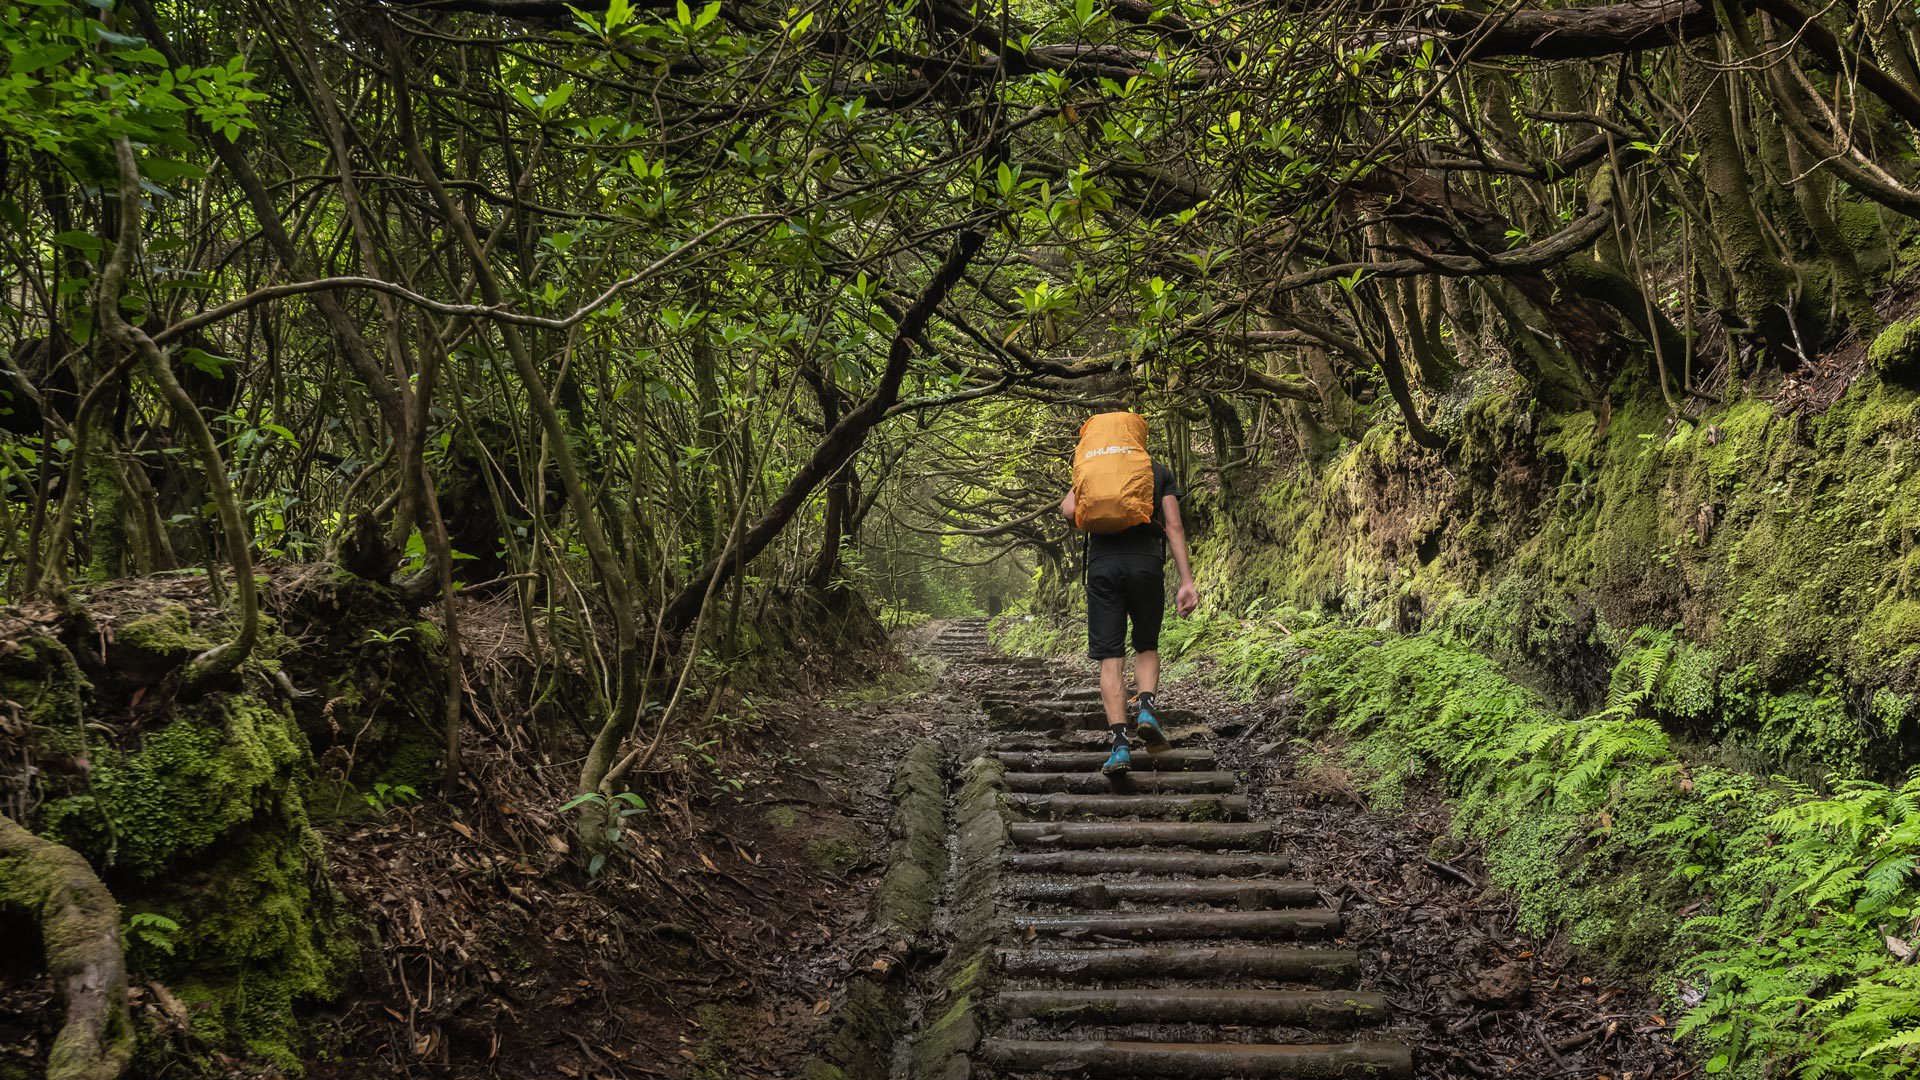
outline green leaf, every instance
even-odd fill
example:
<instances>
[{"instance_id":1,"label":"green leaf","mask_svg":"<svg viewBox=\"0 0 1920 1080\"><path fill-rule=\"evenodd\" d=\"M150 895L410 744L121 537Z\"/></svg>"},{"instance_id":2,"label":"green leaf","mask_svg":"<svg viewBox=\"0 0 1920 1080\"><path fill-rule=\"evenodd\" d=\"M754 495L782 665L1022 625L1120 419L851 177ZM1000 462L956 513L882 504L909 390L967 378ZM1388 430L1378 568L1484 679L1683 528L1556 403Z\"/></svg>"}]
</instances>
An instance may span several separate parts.
<instances>
[{"instance_id":1,"label":"green leaf","mask_svg":"<svg viewBox=\"0 0 1920 1080\"><path fill-rule=\"evenodd\" d=\"M216 355L194 347L188 347L181 350L181 359L199 371L215 377L223 377L227 366L236 362L233 358Z\"/></svg>"},{"instance_id":2,"label":"green leaf","mask_svg":"<svg viewBox=\"0 0 1920 1080\"><path fill-rule=\"evenodd\" d=\"M52 239L55 244L87 252L101 252L107 247L107 241L90 233L79 231L66 231L54 235Z\"/></svg>"},{"instance_id":3,"label":"green leaf","mask_svg":"<svg viewBox=\"0 0 1920 1080\"><path fill-rule=\"evenodd\" d=\"M47 44L39 48L17 53L13 57L8 70L15 75L27 74L61 62L80 51L80 46L72 44Z\"/></svg>"},{"instance_id":4,"label":"green leaf","mask_svg":"<svg viewBox=\"0 0 1920 1080\"><path fill-rule=\"evenodd\" d=\"M100 42L110 45L133 48L143 47L149 45L147 39L143 37L118 33L107 29L99 23L90 23L89 25Z\"/></svg>"}]
</instances>

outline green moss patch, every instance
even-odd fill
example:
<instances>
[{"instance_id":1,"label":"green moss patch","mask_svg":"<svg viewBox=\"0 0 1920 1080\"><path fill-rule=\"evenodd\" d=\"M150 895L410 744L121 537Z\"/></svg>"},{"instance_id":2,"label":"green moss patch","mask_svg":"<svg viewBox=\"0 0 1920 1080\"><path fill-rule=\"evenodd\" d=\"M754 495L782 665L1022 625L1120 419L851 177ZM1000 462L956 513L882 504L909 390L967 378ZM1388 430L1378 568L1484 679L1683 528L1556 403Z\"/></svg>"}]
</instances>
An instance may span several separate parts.
<instances>
[{"instance_id":1,"label":"green moss patch","mask_svg":"<svg viewBox=\"0 0 1920 1080\"><path fill-rule=\"evenodd\" d=\"M38 754L87 754L91 766L84 778L50 790L31 823L38 832L79 852L95 868L127 912L156 918L147 932L128 935L129 966L139 977L164 983L188 1006L195 1037L207 1046L253 1063L297 1073L303 1048L301 1008L334 997L358 958L359 947L353 923L326 881L322 845L307 812L313 762L306 736L279 697L240 691L165 703L128 730L105 731L98 721L83 729L78 722L92 691L56 644L38 650L42 669L16 681L36 692L23 696ZM183 663L205 646L177 607L121 625L117 644L145 663ZM142 1039L135 1067L154 1074L183 1067L163 1038L150 1034Z\"/></svg>"}]
</instances>

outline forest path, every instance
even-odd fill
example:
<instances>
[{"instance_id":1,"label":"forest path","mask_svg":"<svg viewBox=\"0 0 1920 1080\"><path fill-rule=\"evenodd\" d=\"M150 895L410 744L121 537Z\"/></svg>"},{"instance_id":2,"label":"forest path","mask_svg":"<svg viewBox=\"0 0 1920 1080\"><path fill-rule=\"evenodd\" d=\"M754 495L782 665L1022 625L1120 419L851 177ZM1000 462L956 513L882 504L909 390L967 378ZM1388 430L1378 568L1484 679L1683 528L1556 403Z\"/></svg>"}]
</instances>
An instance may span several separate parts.
<instances>
[{"instance_id":1,"label":"forest path","mask_svg":"<svg viewBox=\"0 0 1920 1080\"><path fill-rule=\"evenodd\" d=\"M1645 984L1524 931L1522 914L1494 884L1478 840L1454 836L1442 795L1409 777L1391 794L1347 773L1345 745L1306 721L1285 694L1252 701L1209 691L1200 671L1162 681L1162 713L1176 748L1158 757L1136 750L1132 775L1116 782L1098 773L1108 742L1091 666L1083 661L997 655L982 620L959 620L931 632L925 649L945 664L940 698L953 715L974 712L948 754L950 871L938 929L948 958L924 990L924 1015L902 1060L913 1080L1059 1076L1398 1078L1457 1080L1499 1076L1602 1080L1686 1080L1699 1070L1674 1044L1666 1006Z\"/></svg>"},{"instance_id":2,"label":"forest path","mask_svg":"<svg viewBox=\"0 0 1920 1080\"><path fill-rule=\"evenodd\" d=\"M984 1010L973 1062L1001 1075L1239 1076L1281 1078L1413 1077L1412 1047L1380 1030L1392 1014L1382 993L1355 988L1362 966L1356 951L1342 945L1341 891L1295 876L1272 823L1258 815L1243 775L1222 769L1214 751L1218 736L1191 714L1171 712L1169 733L1179 749L1153 756L1136 743L1134 775L1111 778L1099 774L1107 737L1096 687L1068 686L1065 666L994 656L982 621L962 620L936 638L932 651L955 664L993 670L980 704L1000 733L991 742L1009 839L998 883L994 989Z\"/></svg>"}]
</instances>

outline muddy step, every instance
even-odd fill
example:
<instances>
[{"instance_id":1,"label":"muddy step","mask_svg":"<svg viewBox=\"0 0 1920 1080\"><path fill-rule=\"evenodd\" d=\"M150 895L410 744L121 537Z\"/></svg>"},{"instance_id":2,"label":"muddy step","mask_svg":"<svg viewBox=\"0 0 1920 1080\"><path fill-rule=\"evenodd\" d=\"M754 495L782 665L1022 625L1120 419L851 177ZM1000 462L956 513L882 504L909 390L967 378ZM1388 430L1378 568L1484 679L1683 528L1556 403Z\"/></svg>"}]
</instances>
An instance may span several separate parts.
<instances>
[{"instance_id":1,"label":"muddy step","mask_svg":"<svg viewBox=\"0 0 1920 1080\"><path fill-rule=\"evenodd\" d=\"M1249 808L1248 796L1229 794L1116 794L1093 795L1050 793L1014 793L1007 796L1007 805L1018 812L1041 818L1064 819L1093 817L1106 818L1162 819L1166 818L1214 822L1246 819Z\"/></svg>"},{"instance_id":2,"label":"muddy step","mask_svg":"<svg viewBox=\"0 0 1920 1080\"><path fill-rule=\"evenodd\" d=\"M1004 990L997 995L996 1004L1009 1017L1063 1022L1114 1023L1190 1023L1240 1025L1283 1025L1301 1027L1346 1027L1384 1021L1387 1003L1379 993L1335 990L1302 991L1227 989L1104 989L1100 990Z\"/></svg>"},{"instance_id":3,"label":"muddy step","mask_svg":"<svg viewBox=\"0 0 1920 1080\"><path fill-rule=\"evenodd\" d=\"M1307 983L1328 987L1344 987L1359 979L1360 965L1358 954L1347 950L1268 947L1153 947L1068 949L1054 948L997 950L998 967L1011 977L1042 977L1070 981L1104 982L1131 979L1203 979L1222 982L1248 980Z\"/></svg>"},{"instance_id":4,"label":"muddy step","mask_svg":"<svg viewBox=\"0 0 1920 1080\"><path fill-rule=\"evenodd\" d=\"M1008 772L1003 776L1009 791L1028 793L1129 794L1231 792L1238 786L1238 778L1235 773L1220 771L1148 771L1111 777L1097 771L1100 761L1085 771L1034 772ZM1016 755L995 755L1003 759Z\"/></svg>"},{"instance_id":5,"label":"muddy step","mask_svg":"<svg viewBox=\"0 0 1920 1080\"><path fill-rule=\"evenodd\" d=\"M1098 730L1107 727L1104 711L1097 705L1075 706L1075 711L1065 712L1059 710L1038 708L1022 704L988 701L981 705L992 728L1033 731L1070 730Z\"/></svg>"},{"instance_id":6,"label":"muddy step","mask_svg":"<svg viewBox=\"0 0 1920 1080\"><path fill-rule=\"evenodd\" d=\"M1273 836L1272 825L1265 823L1117 822L1033 822L1009 824L1009 834L1016 845L1023 847L1089 848L1148 845L1169 847L1262 849L1268 846Z\"/></svg>"},{"instance_id":7,"label":"muddy step","mask_svg":"<svg viewBox=\"0 0 1920 1080\"><path fill-rule=\"evenodd\" d=\"M981 1056L1003 1071L1062 1073L1092 1072L1102 1075L1189 1077L1248 1077L1277 1080L1412 1080L1413 1066L1411 1049L1404 1044L1389 1042L1333 1044L1194 1044L1109 1041L1055 1041L988 1039L982 1045Z\"/></svg>"},{"instance_id":8,"label":"muddy step","mask_svg":"<svg viewBox=\"0 0 1920 1080\"><path fill-rule=\"evenodd\" d=\"M1035 751L1031 752L1001 751L992 755L1010 770L1008 780L1012 781L1015 769L1031 774L1059 773L1094 774L1104 764L1107 754L1101 751ZM1132 765L1135 773L1146 771L1207 770L1217 762L1211 749L1173 749L1159 754L1134 754Z\"/></svg>"},{"instance_id":9,"label":"muddy step","mask_svg":"<svg viewBox=\"0 0 1920 1080\"><path fill-rule=\"evenodd\" d=\"M1181 903L1235 906L1243 910L1309 907L1321 904L1321 893L1313 882L1296 879L1220 879L1216 880L1168 880L1088 882L1080 881L1036 881L1015 883L1008 894L1014 899L1032 903L1066 904L1087 909L1109 909L1121 903Z\"/></svg>"},{"instance_id":10,"label":"muddy step","mask_svg":"<svg viewBox=\"0 0 1920 1080\"><path fill-rule=\"evenodd\" d=\"M1263 911L1188 911L1142 914L1015 915L1011 922L1017 932L1049 936L1091 936L1131 939L1177 940L1238 938L1296 940L1335 938L1341 931L1342 919L1333 911L1292 909Z\"/></svg>"},{"instance_id":11,"label":"muddy step","mask_svg":"<svg viewBox=\"0 0 1920 1080\"><path fill-rule=\"evenodd\" d=\"M1098 752L1101 762L1105 761L1110 744L1104 732L1097 734L1093 732L1077 733L1071 737L1063 737L1059 732L1009 732L997 735L992 743L998 750L1008 752L1050 752L1061 751Z\"/></svg>"},{"instance_id":12,"label":"muddy step","mask_svg":"<svg viewBox=\"0 0 1920 1080\"><path fill-rule=\"evenodd\" d=\"M1131 850L1127 851L1058 851L1013 853L1008 856L1006 866L1009 871L1024 873L1084 875L1177 875L1185 877L1248 876L1263 874L1285 874L1293 868L1288 856L1259 853L1211 853L1171 851Z\"/></svg>"},{"instance_id":13,"label":"muddy step","mask_svg":"<svg viewBox=\"0 0 1920 1080\"><path fill-rule=\"evenodd\" d=\"M1061 677L1037 671L1032 678L1002 680L981 691L979 698L983 705L988 703L1009 704L1050 703L1056 706L1067 705L1077 708L1101 705L1098 688L1088 689L1064 686Z\"/></svg>"}]
</instances>

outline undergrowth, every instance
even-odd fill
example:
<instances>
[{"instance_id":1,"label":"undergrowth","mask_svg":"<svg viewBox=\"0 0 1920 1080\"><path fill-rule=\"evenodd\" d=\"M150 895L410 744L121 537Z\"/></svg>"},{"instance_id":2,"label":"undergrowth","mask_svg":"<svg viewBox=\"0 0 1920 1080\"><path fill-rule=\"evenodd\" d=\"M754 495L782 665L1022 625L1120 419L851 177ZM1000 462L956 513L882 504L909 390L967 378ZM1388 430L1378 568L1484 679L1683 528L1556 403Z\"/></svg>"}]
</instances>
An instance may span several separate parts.
<instances>
[{"instance_id":1,"label":"undergrowth","mask_svg":"<svg viewBox=\"0 0 1920 1080\"><path fill-rule=\"evenodd\" d=\"M1009 654L1055 656L1085 650L1084 623L1068 617L1014 613L994 618L989 625L989 639L994 648Z\"/></svg>"},{"instance_id":2,"label":"undergrowth","mask_svg":"<svg viewBox=\"0 0 1920 1080\"><path fill-rule=\"evenodd\" d=\"M1837 779L1828 790L1683 758L1660 721L1699 709L1702 669L1695 648L1670 631L1639 630L1625 641L1603 708L1577 719L1559 715L1485 656L1444 634L1402 635L1330 622L1277 608L1236 619L1219 614L1169 625L1162 649L1178 663L1211 662L1227 684L1249 695L1292 682L1307 705L1306 725L1346 737L1350 766L1376 799L1390 798L1411 778L1427 778L1449 796L1455 830L1483 842L1492 878L1512 896L1528 933L1557 934L1619 967L1648 975L1685 1012L1675 1031L1706 1055L1705 1074L1811 1080L1910 1077L1920 1070L1920 968L1909 962L1920 921L1920 773L1894 784Z\"/></svg>"}]
</instances>

